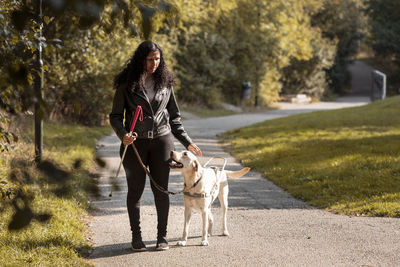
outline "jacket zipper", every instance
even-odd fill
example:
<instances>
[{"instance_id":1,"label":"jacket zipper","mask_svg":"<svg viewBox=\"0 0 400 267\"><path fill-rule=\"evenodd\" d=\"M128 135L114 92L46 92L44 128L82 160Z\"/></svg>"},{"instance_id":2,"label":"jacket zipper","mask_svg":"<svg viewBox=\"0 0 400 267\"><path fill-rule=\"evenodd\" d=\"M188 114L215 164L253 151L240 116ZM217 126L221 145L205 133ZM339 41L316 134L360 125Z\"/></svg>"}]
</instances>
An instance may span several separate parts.
<instances>
[{"instance_id":1,"label":"jacket zipper","mask_svg":"<svg viewBox=\"0 0 400 267\"><path fill-rule=\"evenodd\" d=\"M152 106L146 93L144 92L143 92L146 97L146 100L150 107L150 109L152 113L152 117L153 121L152 126L152 135L154 138L154 124L155 116ZM156 96L157 95L153 96L156 97Z\"/></svg>"}]
</instances>

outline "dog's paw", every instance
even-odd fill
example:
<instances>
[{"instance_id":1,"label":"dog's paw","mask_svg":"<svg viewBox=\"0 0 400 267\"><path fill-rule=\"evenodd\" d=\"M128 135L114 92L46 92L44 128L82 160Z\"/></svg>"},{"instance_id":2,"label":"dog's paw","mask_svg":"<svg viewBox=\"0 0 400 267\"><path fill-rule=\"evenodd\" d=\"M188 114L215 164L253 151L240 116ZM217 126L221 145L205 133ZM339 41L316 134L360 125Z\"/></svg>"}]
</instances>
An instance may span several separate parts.
<instances>
[{"instance_id":1,"label":"dog's paw","mask_svg":"<svg viewBox=\"0 0 400 267\"><path fill-rule=\"evenodd\" d=\"M177 244L177 246L186 246L186 241L178 241Z\"/></svg>"},{"instance_id":2,"label":"dog's paw","mask_svg":"<svg viewBox=\"0 0 400 267\"><path fill-rule=\"evenodd\" d=\"M223 236L229 236L229 233L226 229L223 233Z\"/></svg>"},{"instance_id":3,"label":"dog's paw","mask_svg":"<svg viewBox=\"0 0 400 267\"><path fill-rule=\"evenodd\" d=\"M203 240L201 243L202 246L208 246L209 244L207 240Z\"/></svg>"}]
</instances>

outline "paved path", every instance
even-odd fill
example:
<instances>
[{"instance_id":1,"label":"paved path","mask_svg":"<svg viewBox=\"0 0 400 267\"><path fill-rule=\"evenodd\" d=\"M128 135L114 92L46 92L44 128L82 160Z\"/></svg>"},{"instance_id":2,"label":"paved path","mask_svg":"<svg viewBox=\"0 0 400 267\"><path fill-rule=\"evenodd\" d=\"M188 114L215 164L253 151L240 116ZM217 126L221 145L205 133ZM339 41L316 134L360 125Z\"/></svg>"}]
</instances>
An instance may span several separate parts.
<instances>
[{"instance_id":1,"label":"paved path","mask_svg":"<svg viewBox=\"0 0 400 267\"><path fill-rule=\"evenodd\" d=\"M129 249L131 238L125 201L126 191L124 172L122 171L118 180L121 190L110 199L108 195L110 186L109 177L114 174L119 162L117 154L119 143L115 136L109 136L100 141L99 155L106 160L108 167L101 180L102 197L92 202L98 209L91 223L93 233L94 249L90 259L97 266L261 266L395 266L400 264L400 220L391 218L365 218L336 215L319 209L315 209L300 201L295 199L253 170L242 178L229 180L230 188L228 222L230 237L221 236L221 217L218 207L220 203L214 203L213 212L215 219L214 235L209 239L210 247L200 247L201 223L200 212L193 215L187 247L178 247L174 245L181 236L183 228L183 196L171 196L171 206L169 220L168 237L171 247L169 251L155 252L156 232L156 214L152 195L148 182L142 200L142 215L143 237L149 251L140 253L132 253ZM339 108L365 104L369 99L359 98L343 98L334 103L318 103L307 105L281 104L282 109L258 114L245 114L216 118L185 120L184 125L190 135L202 149L204 155L201 159L202 164L212 156L222 156L228 159L227 169L234 170L241 168L240 164L222 149L217 141L216 134L232 129L262 121L300 113ZM178 172L172 171L170 178L170 190L176 191L182 189L182 178ZM183 147L177 144L178 150Z\"/></svg>"}]
</instances>

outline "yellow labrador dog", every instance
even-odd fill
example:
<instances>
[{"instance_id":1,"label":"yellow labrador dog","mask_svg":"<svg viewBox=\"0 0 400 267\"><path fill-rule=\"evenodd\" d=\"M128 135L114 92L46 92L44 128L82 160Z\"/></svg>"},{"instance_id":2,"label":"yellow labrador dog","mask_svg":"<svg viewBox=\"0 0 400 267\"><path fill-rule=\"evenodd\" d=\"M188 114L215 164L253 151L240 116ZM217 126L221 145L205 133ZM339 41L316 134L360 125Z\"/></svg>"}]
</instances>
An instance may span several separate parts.
<instances>
[{"instance_id":1,"label":"yellow labrador dog","mask_svg":"<svg viewBox=\"0 0 400 267\"><path fill-rule=\"evenodd\" d=\"M222 223L223 231L223 235L228 236L229 234L227 226L228 193L229 192L227 178L238 178L246 174L251 169L246 167L239 171L234 172L225 170L221 171L214 168L203 168L194 154L188 151L177 152L172 150L169 164L171 168L179 170L183 175L185 187L184 190L184 204L185 208L184 215L184 227L182 240L176 244L180 246L185 246L187 241L189 223L191 218L192 210L199 210L202 214L202 238L201 245L208 246L208 235L211 235L213 223L213 217L211 213L211 205L218 195L223 215L223 219Z\"/></svg>"}]
</instances>

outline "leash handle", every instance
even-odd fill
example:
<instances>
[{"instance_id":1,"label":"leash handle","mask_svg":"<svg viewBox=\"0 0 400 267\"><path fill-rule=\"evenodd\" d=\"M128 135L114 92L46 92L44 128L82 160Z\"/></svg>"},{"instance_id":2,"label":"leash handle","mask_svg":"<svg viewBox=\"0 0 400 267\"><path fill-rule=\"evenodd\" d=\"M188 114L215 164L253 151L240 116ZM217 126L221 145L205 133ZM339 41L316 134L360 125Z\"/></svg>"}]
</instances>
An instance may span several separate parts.
<instances>
[{"instance_id":1,"label":"leash handle","mask_svg":"<svg viewBox=\"0 0 400 267\"><path fill-rule=\"evenodd\" d=\"M211 157L203 166L203 167L207 167L207 165L214 159L218 159L216 158L221 159L225 160L224 161L222 168L223 169L219 169L222 171L224 170L227 163L227 159L223 157L214 156L216 157Z\"/></svg>"},{"instance_id":2,"label":"leash handle","mask_svg":"<svg viewBox=\"0 0 400 267\"><path fill-rule=\"evenodd\" d=\"M142 107L139 105L138 105L135 112L133 121L131 126L130 133L130 135L133 131L136 124L137 120L140 114L140 119L138 120L143 121L143 114Z\"/></svg>"}]
</instances>

